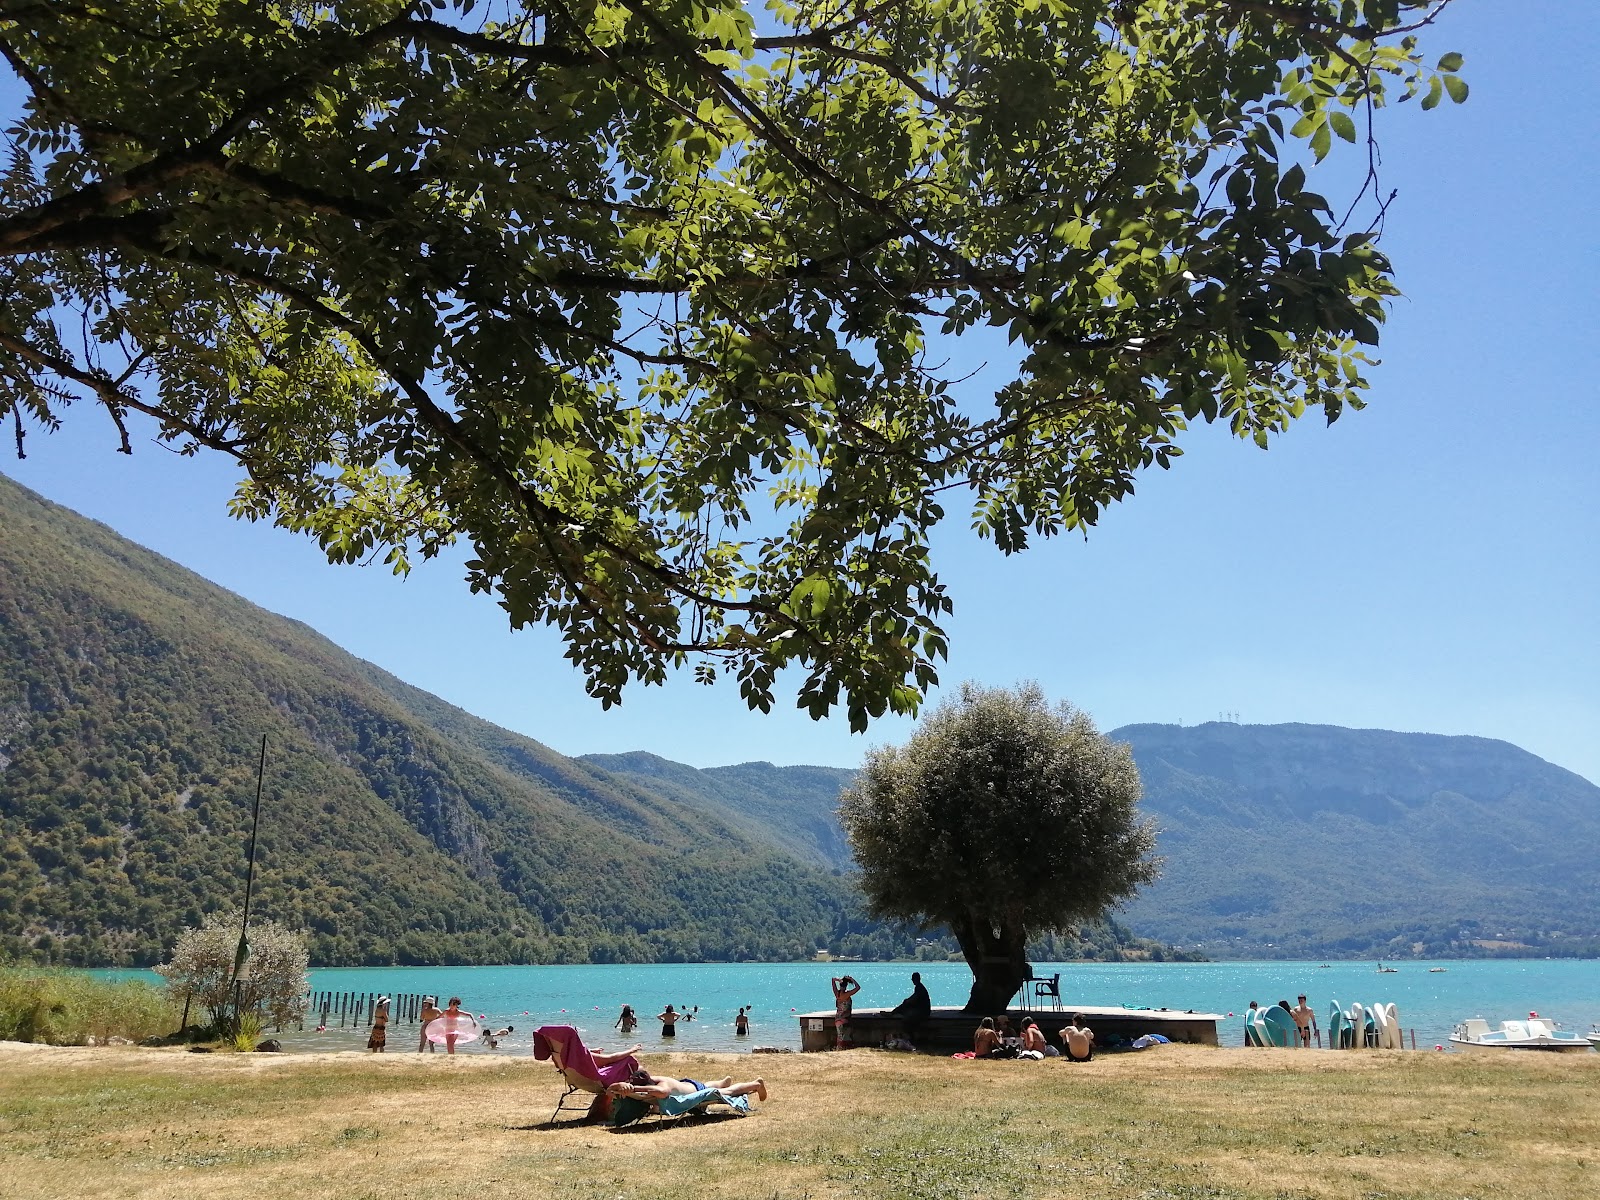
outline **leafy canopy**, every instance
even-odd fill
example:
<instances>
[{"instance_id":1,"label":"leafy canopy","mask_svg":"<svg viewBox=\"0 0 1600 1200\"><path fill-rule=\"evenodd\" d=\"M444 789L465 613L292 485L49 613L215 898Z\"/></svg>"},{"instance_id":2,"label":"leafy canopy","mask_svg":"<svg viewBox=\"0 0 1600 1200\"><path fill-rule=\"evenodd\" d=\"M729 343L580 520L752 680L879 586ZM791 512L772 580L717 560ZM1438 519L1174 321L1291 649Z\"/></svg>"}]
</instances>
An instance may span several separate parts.
<instances>
[{"instance_id":1,"label":"leafy canopy","mask_svg":"<svg viewBox=\"0 0 1600 1200\"><path fill-rule=\"evenodd\" d=\"M904 746L874 749L841 801L840 815L862 874L862 888L875 915L927 927L949 925L966 951L998 944L1021 953L1029 933L1068 930L1076 922L1095 919L1157 877L1154 824L1139 817L1140 779L1129 748L1098 733L1090 717L1066 704L1052 709L1036 683L1011 689L985 689L966 682L956 696L933 707Z\"/></svg>"},{"instance_id":2,"label":"leafy canopy","mask_svg":"<svg viewBox=\"0 0 1600 1200\"><path fill-rule=\"evenodd\" d=\"M241 928L241 910L219 911L206 916L198 927L187 929L177 938L170 960L154 969L165 978L176 1001L191 998L206 1009L214 1027L232 1027L236 1000L238 1014L252 1014L262 1023L280 1025L301 1019L307 1003L309 954L306 936L272 920L255 920L250 924L247 968L234 983L235 955Z\"/></svg>"},{"instance_id":3,"label":"leafy canopy","mask_svg":"<svg viewBox=\"0 0 1600 1200\"><path fill-rule=\"evenodd\" d=\"M1445 7L1416 0L828 0L752 13L732 0L0 0L0 52L27 92L0 190L0 417L54 429L75 398L104 408L125 451L140 413L169 445L234 455L246 470L232 509L313 535L335 562L382 558L400 571L458 535L470 540L469 585L498 596L514 625L553 623L599 699L690 664L704 681L731 670L752 707L769 708L780 668L801 668L800 703L818 717L843 702L855 728L887 710L914 713L945 652L946 598L927 545L951 492L965 497L975 529L1005 552L1095 521L1145 467L1170 465L1187 422L1221 420L1261 445L1310 407L1331 418L1359 402L1392 277L1375 232L1308 189L1300 158L1370 138L1374 109L1395 97L1464 98L1457 55L1426 67L1412 34ZM964 386L945 372L943 341L988 325L1014 343L999 387ZM1356 196L1381 216L1374 171Z\"/></svg>"}]
</instances>

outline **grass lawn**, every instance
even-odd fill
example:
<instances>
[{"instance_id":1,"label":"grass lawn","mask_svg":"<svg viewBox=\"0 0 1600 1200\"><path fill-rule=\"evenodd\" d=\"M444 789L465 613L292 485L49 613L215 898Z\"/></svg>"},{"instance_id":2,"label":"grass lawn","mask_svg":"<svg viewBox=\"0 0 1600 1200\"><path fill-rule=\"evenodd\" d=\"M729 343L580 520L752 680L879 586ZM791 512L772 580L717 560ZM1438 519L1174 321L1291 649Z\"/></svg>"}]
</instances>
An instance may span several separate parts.
<instances>
[{"instance_id":1,"label":"grass lawn","mask_svg":"<svg viewBox=\"0 0 1600 1200\"><path fill-rule=\"evenodd\" d=\"M551 1069L530 1059L391 1055L193 1055L178 1051L37 1048L0 1044L0 1198L143 1197L496 1200L503 1197L797 1200L802 1197L1093 1197L1097 1200L1491 1200L1583 1200L1600 1196L1600 1055L1476 1057L1430 1053L1247 1051L1174 1046L1089 1063L963 1062L861 1051L795 1056L646 1055L654 1070L697 1077L765 1075L773 1095L750 1119L718 1118L617 1132L577 1122L546 1125L561 1089Z\"/></svg>"}]
</instances>

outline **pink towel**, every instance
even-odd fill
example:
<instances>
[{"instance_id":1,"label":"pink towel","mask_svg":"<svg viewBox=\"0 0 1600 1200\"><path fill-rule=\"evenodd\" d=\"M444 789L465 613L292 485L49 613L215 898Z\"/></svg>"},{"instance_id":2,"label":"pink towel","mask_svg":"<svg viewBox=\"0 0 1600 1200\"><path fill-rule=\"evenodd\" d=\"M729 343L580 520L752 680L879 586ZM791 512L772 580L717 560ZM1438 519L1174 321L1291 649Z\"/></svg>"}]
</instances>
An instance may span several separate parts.
<instances>
[{"instance_id":1,"label":"pink towel","mask_svg":"<svg viewBox=\"0 0 1600 1200\"><path fill-rule=\"evenodd\" d=\"M579 1076L607 1085L619 1082L627 1082L640 1065L632 1055L602 1067L598 1066L575 1028L567 1025L541 1026L534 1034L534 1057L540 1060L550 1060L558 1047L563 1069L576 1072Z\"/></svg>"}]
</instances>

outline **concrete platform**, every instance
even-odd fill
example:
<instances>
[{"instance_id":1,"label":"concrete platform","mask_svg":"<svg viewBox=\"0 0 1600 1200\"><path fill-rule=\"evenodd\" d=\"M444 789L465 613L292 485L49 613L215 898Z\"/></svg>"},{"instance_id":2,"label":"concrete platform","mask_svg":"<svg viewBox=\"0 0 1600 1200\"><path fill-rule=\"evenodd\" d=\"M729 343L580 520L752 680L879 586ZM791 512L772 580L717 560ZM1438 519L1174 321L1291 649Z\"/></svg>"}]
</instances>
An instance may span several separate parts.
<instances>
[{"instance_id":1,"label":"concrete platform","mask_svg":"<svg viewBox=\"0 0 1600 1200\"><path fill-rule=\"evenodd\" d=\"M1065 1005L1060 1009L1010 1009L1005 1013L1014 1031L1020 1028L1021 1018L1033 1016L1050 1044L1060 1048L1059 1032L1072 1013L1082 1013L1095 1033L1097 1046L1105 1050L1147 1034L1160 1034L1175 1042L1219 1046L1218 1023L1227 1018L1222 1014L1166 1009L1131 1009L1083 1004ZM856 1009L850 1020L850 1041L856 1047L880 1046L892 1038L908 1038L921 1052L947 1054L972 1049L973 1035L982 1017L954 1007L936 1007L918 1030L908 1032L904 1018L893 1014L887 1009ZM799 1014L802 1052L837 1049L833 1010Z\"/></svg>"}]
</instances>

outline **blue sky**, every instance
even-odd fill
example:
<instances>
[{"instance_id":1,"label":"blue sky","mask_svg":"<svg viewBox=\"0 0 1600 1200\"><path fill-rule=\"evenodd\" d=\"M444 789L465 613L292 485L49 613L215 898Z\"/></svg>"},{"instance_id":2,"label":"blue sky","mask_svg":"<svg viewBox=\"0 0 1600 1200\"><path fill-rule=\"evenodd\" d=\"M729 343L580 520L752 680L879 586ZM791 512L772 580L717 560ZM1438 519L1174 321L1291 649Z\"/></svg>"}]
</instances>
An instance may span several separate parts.
<instances>
[{"instance_id":1,"label":"blue sky","mask_svg":"<svg viewBox=\"0 0 1600 1200\"><path fill-rule=\"evenodd\" d=\"M954 520L937 538L938 563L956 602L945 680L1004 684L1030 677L1091 713L1104 729L1139 721L1200 723L1229 711L1248 723L1301 721L1502 738L1600 781L1600 357L1600 121L1583 81L1600 54L1600 24L1579 0L1504 5L1458 0L1423 45L1465 53L1470 101L1421 114L1413 103L1381 115L1385 189L1399 188L1384 241L1404 292L1388 323L1368 408L1327 428L1309 418L1265 453L1213 429L1194 430L1174 471L1153 473L1085 539L1061 538L1008 561ZM685 674L663 688L636 687L609 713L588 699L551 631L510 632L492 600L467 594L456 558L420 566L403 582L376 568L329 567L311 542L226 517L235 472L216 458L182 459L146 441L124 458L104 417L84 403L56 436L30 435L26 461L0 457L1 472L273 610L304 621L347 649L446 699L570 754L641 749L700 766L752 760L856 765L867 745L904 739L911 722L886 719L854 737L843 718L818 723L782 705L767 717L745 711L734 687L700 688ZM1312 183L1336 199L1341 185L1327 178Z\"/></svg>"}]
</instances>

